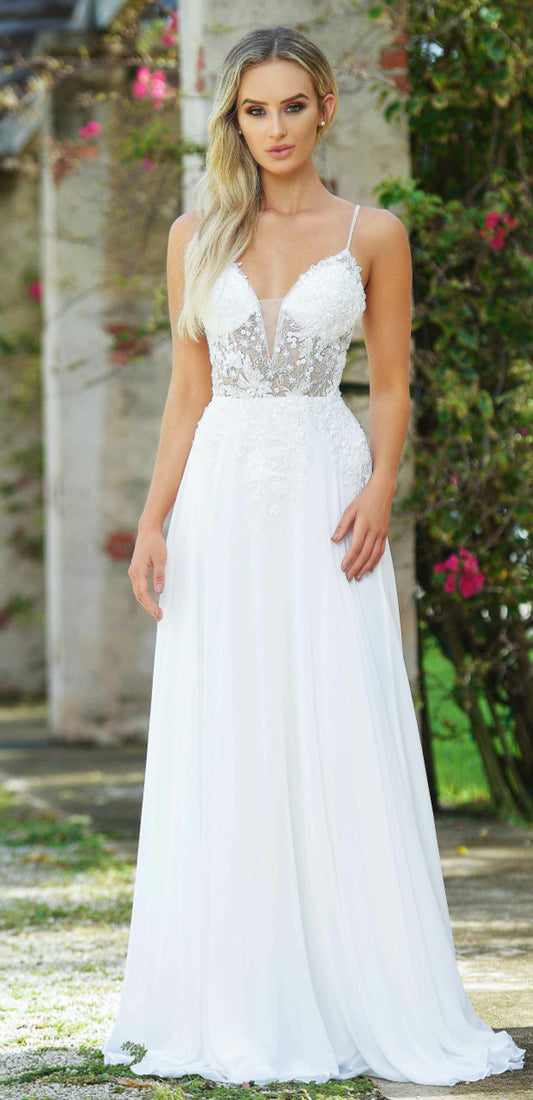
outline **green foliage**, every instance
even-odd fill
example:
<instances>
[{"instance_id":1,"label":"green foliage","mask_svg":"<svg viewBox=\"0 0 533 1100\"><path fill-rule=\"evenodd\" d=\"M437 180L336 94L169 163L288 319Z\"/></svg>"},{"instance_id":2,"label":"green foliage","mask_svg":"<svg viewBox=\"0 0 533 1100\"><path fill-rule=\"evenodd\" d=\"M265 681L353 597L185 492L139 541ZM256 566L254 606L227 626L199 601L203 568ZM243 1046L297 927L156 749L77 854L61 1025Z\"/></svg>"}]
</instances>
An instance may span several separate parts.
<instances>
[{"instance_id":1,"label":"green foliage","mask_svg":"<svg viewBox=\"0 0 533 1100\"><path fill-rule=\"evenodd\" d=\"M403 102L411 132L413 179L389 178L378 187L379 201L386 207L399 205L410 234L413 263L413 317L416 426L412 441L416 472L415 486L404 505L417 515L417 571L420 616L456 669L455 697L475 734L495 804L533 817L533 713L531 539L533 526L531 488L533 481L531 360L533 349L531 310L533 215L531 171L533 69L530 65L532 28L526 3L465 7L456 0L440 6L414 0L409 9L410 90ZM486 581L480 591L467 597L443 587L443 574L433 568L463 547L473 554Z\"/></svg>"}]
</instances>

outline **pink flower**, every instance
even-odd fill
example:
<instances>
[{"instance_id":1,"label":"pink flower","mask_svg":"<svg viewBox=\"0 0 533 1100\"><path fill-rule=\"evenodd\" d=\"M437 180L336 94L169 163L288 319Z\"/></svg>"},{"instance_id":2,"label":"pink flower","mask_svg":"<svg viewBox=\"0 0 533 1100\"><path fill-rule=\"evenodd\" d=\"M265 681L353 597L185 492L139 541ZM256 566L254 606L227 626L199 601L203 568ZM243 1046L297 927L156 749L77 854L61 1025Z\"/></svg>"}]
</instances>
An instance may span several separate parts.
<instances>
[{"instance_id":1,"label":"pink flower","mask_svg":"<svg viewBox=\"0 0 533 1100\"><path fill-rule=\"evenodd\" d=\"M92 136L96 136L100 133L101 127L100 123L95 120L90 120L86 125L79 128L78 133L80 137L87 138Z\"/></svg>"},{"instance_id":2,"label":"pink flower","mask_svg":"<svg viewBox=\"0 0 533 1100\"><path fill-rule=\"evenodd\" d=\"M505 244L507 229L513 228L518 224L516 219L506 212L502 213L494 211L485 215L485 227L480 230L480 235L489 242L490 246L495 250L503 248ZM493 231L492 233L487 231Z\"/></svg>"},{"instance_id":3,"label":"pink flower","mask_svg":"<svg viewBox=\"0 0 533 1100\"><path fill-rule=\"evenodd\" d=\"M459 560L457 554L451 554L444 562L436 564L434 567L434 572L441 572L448 571L457 572L459 568Z\"/></svg>"},{"instance_id":4,"label":"pink flower","mask_svg":"<svg viewBox=\"0 0 533 1100\"><path fill-rule=\"evenodd\" d=\"M151 82L151 74L149 68L146 66L141 66L137 71L132 89L133 97L139 99L144 99L149 93Z\"/></svg>"},{"instance_id":5,"label":"pink flower","mask_svg":"<svg viewBox=\"0 0 533 1100\"><path fill-rule=\"evenodd\" d=\"M485 220L485 224L488 228L492 228L496 227L500 218L500 214L496 212L493 212L486 215Z\"/></svg>"},{"instance_id":6,"label":"pink flower","mask_svg":"<svg viewBox=\"0 0 533 1100\"><path fill-rule=\"evenodd\" d=\"M160 107L167 96L167 89L165 73L161 70L157 70L152 74L147 66L141 66L137 72L134 83L132 87L132 95L138 99L144 99L150 96L153 107Z\"/></svg>"},{"instance_id":7,"label":"pink flower","mask_svg":"<svg viewBox=\"0 0 533 1100\"><path fill-rule=\"evenodd\" d=\"M490 241L490 246L494 249L499 249L504 247L505 243L505 236L499 229L494 237Z\"/></svg>"},{"instance_id":8,"label":"pink flower","mask_svg":"<svg viewBox=\"0 0 533 1100\"><path fill-rule=\"evenodd\" d=\"M179 28L179 24L178 11L176 10L170 15L165 24L161 37L162 44L168 46L172 46L177 43Z\"/></svg>"},{"instance_id":9,"label":"pink flower","mask_svg":"<svg viewBox=\"0 0 533 1100\"><path fill-rule=\"evenodd\" d=\"M485 577L480 569L477 558L468 550L461 546L458 553L449 555L445 561L435 564L433 568L434 573L443 572L447 574L443 588L446 593L455 592L458 581L460 593L463 597L467 598L479 592L485 583Z\"/></svg>"},{"instance_id":10,"label":"pink flower","mask_svg":"<svg viewBox=\"0 0 533 1100\"><path fill-rule=\"evenodd\" d=\"M469 576L465 574L460 577L459 584L462 596L466 598L476 594L480 591L484 584L484 578L483 573L479 572Z\"/></svg>"},{"instance_id":11,"label":"pink flower","mask_svg":"<svg viewBox=\"0 0 533 1100\"><path fill-rule=\"evenodd\" d=\"M42 295L42 286L40 280L36 279L31 282L26 286L26 290L29 297L36 301L41 301Z\"/></svg>"}]
</instances>

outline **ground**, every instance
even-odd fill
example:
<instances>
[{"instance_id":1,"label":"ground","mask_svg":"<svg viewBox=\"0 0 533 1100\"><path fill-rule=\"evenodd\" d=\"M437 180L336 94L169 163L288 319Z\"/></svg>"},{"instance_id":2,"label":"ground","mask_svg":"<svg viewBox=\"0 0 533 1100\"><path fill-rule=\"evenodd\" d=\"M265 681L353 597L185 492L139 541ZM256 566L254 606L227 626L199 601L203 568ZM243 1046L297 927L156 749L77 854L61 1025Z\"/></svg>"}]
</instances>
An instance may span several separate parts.
<instances>
[{"instance_id":1,"label":"ground","mask_svg":"<svg viewBox=\"0 0 533 1100\"><path fill-rule=\"evenodd\" d=\"M125 1067L104 1067L98 1049L110 1025L118 1002L128 933L146 747L135 743L117 748L61 744L50 738L44 718L17 716L4 709L0 726L1 872L0 917L0 981L5 991L0 1009L0 1100L100 1100L130 1093L163 1100L221 1092L243 1096L261 1095L347 1098L455 1098L507 1100L533 1099L533 1072L531 1064L533 1005L533 828L483 815L437 814L436 823L459 968L477 1013L497 1030L506 1029L527 1052L525 1070L490 1077L481 1082L449 1088L394 1084L375 1078L317 1085L282 1085L262 1089L216 1086L197 1077L175 1082L129 1076Z\"/></svg>"}]
</instances>

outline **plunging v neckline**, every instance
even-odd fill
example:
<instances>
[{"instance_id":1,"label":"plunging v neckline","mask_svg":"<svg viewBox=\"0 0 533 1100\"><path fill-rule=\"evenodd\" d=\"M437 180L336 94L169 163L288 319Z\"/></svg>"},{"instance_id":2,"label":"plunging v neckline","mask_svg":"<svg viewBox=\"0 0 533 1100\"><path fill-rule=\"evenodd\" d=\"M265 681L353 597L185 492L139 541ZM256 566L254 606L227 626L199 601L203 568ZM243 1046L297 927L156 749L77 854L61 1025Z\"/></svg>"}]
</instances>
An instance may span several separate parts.
<instances>
[{"instance_id":1,"label":"plunging v neckline","mask_svg":"<svg viewBox=\"0 0 533 1100\"><path fill-rule=\"evenodd\" d=\"M242 261L233 261L233 265L246 281L252 292L257 303L260 305L261 301L272 300L280 301L280 310L290 295L296 288L304 277L312 270L328 260L334 259L344 254L348 254L356 266L360 273L362 269L351 250L350 245L346 245L345 247L337 252L329 254L312 263L300 274L284 296L279 298L271 299L264 298L264 299L259 298L247 274L242 268Z\"/></svg>"},{"instance_id":2,"label":"plunging v neckline","mask_svg":"<svg viewBox=\"0 0 533 1100\"><path fill-rule=\"evenodd\" d=\"M268 362L273 365L278 347L278 340L281 320L284 310L285 303L298 286L305 276L325 262L336 259L346 254L355 266L363 293L366 297L361 275L362 268L358 263L348 243L344 248L334 253L329 254L310 264L298 277L283 297L274 299L263 299L259 298L246 272L242 270L241 261L233 261L231 266L242 276L249 288L254 299L254 312L260 321L264 343L265 354ZM279 301L279 307L276 322L272 354L270 351L261 301Z\"/></svg>"}]
</instances>

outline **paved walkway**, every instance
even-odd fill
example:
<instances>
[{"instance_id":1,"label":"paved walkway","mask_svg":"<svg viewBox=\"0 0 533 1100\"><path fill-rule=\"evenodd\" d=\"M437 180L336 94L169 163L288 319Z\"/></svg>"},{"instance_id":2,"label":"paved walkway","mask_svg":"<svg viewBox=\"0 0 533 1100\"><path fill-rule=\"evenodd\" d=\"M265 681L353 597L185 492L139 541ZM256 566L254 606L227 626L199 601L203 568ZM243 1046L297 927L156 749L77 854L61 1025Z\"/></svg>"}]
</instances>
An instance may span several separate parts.
<instances>
[{"instance_id":1,"label":"paved walkway","mask_svg":"<svg viewBox=\"0 0 533 1100\"><path fill-rule=\"evenodd\" d=\"M506 1029L527 1052L525 1070L490 1077L480 1082L448 1088L398 1084L373 1078L385 1100L401 1097L410 1100L442 1100L446 1097L483 1100L490 1096L497 1100L533 1100L533 827L494 822L491 818L468 817L452 813L438 813L436 824L460 973L476 1010L495 1030ZM56 742L47 729L45 717L0 709L0 779L41 807L48 807L60 812L89 814L95 828L112 835L119 851L135 859L146 750L144 745L126 744L116 748Z\"/></svg>"}]
</instances>

